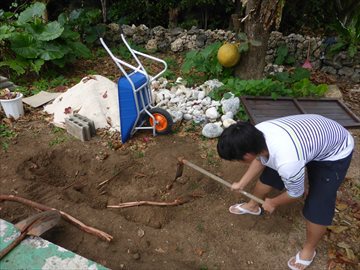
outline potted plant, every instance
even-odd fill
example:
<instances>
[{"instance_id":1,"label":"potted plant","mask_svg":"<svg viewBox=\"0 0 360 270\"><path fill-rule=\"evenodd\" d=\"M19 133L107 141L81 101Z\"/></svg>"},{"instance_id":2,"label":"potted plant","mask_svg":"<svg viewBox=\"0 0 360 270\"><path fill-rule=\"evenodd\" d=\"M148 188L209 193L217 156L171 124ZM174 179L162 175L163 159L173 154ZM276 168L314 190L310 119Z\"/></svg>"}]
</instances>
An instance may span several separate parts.
<instances>
[{"instance_id":1,"label":"potted plant","mask_svg":"<svg viewBox=\"0 0 360 270\"><path fill-rule=\"evenodd\" d=\"M17 120L20 116L24 115L23 103L22 102L23 94L18 92L12 92L7 88L3 88L5 89L0 90L0 102L5 113L8 118L12 117Z\"/></svg>"}]
</instances>

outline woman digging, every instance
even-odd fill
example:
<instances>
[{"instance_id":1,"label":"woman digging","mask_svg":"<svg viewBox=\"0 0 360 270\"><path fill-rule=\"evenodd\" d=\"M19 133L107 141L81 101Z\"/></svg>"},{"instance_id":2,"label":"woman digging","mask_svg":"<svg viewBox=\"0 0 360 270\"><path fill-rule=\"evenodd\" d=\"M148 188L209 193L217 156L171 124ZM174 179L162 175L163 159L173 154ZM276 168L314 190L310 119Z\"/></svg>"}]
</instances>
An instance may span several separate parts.
<instances>
[{"instance_id":1,"label":"woman digging","mask_svg":"<svg viewBox=\"0 0 360 270\"><path fill-rule=\"evenodd\" d=\"M351 161L354 144L354 140L350 133L338 123L319 115L309 114L284 117L263 122L254 126L246 122L238 122L225 129L218 141L217 148L219 156L224 159L240 161L250 164L247 170L240 180L232 184L232 190L242 190L253 180L259 178L252 193L256 196L265 200L262 208L270 214L279 206L297 201L305 196L305 203L302 211L306 222L306 240L301 251L288 261L289 268L295 270L303 270L311 264L316 254L316 247L326 231L326 226L331 225L334 214L337 190L344 179ZM245 214L260 215L262 210L257 202L251 200L245 203L235 204L228 209L231 213L241 215ZM283 191L277 196L270 199L265 196L274 188ZM305 188L305 166L307 170L308 188Z\"/></svg>"}]
</instances>

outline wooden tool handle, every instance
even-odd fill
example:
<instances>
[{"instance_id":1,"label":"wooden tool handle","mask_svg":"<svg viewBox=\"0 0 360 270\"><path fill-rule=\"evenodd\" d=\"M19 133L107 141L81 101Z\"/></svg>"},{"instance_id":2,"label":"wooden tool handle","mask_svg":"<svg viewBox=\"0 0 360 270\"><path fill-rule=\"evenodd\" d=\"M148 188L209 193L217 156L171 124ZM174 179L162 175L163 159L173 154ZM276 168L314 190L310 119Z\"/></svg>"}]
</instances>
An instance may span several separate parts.
<instances>
[{"instance_id":1,"label":"wooden tool handle","mask_svg":"<svg viewBox=\"0 0 360 270\"><path fill-rule=\"evenodd\" d=\"M26 237L27 233L26 231L25 231L21 233L19 237L18 237L5 248L0 252L0 260L5 256L14 248Z\"/></svg>"},{"instance_id":2,"label":"wooden tool handle","mask_svg":"<svg viewBox=\"0 0 360 270\"><path fill-rule=\"evenodd\" d=\"M233 186L228 182L217 176L213 174L212 174L196 165L184 159L182 159L182 162L186 165L200 172L217 181L230 188ZM257 202L261 204L264 204L264 200L261 199L245 191L241 190L239 190L240 193Z\"/></svg>"}]
</instances>

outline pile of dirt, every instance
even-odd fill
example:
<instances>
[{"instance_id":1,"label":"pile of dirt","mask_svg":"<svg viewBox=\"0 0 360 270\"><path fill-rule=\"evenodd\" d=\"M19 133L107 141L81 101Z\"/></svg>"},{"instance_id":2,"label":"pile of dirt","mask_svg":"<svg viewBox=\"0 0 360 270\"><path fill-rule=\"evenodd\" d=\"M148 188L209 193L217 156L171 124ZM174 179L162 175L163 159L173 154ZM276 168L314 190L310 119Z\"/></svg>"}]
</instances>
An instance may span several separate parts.
<instances>
[{"instance_id":1,"label":"pile of dirt","mask_svg":"<svg viewBox=\"0 0 360 270\"><path fill-rule=\"evenodd\" d=\"M110 128L114 130L120 131L119 112L117 89L117 85L106 77L98 75L90 75L85 77L78 83L59 96L50 104L44 107L44 111L50 114L53 114L53 122L56 126L63 127L65 126L65 118L74 113L78 113L94 121L95 127L98 128Z\"/></svg>"}]
</instances>

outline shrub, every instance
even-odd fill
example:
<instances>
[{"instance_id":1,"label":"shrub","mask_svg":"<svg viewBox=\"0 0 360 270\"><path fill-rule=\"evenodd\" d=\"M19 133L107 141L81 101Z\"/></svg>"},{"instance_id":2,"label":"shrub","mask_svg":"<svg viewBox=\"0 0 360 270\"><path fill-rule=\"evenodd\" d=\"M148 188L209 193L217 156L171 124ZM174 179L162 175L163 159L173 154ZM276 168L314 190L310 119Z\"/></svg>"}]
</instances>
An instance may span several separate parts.
<instances>
[{"instance_id":1,"label":"shrub","mask_svg":"<svg viewBox=\"0 0 360 270\"><path fill-rule=\"evenodd\" d=\"M184 75L185 79L191 84L205 81L206 80L215 78L220 79L226 78L230 76L232 72L232 69L221 66L217 58L217 54L218 50L222 44L219 41L208 46L203 49L198 51L194 50L187 53L181 70Z\"/></svg>"},{"instance_id":2,"label":"shrub","mask_svg":"<svg viewBox=\"0 0 360 270\"><path fill-rule=\"evenodd\" d=\"M76 58L85 57L90 57L90 52L88 48L80 42L80 38L79 34L73 31L67 23L68 21L65 15L60 16L57 21L48 22L43 19L45 14L46 6L42 3L36 2L19 14L10 12L0 12L0 21L2 25L0 27L0 46L1 58L0 67L8 67L18 75L28 72L34 72L39 73L45 63L51 63L64 68L66 63L73 62Z\"/></svg>"}]
</instances>

